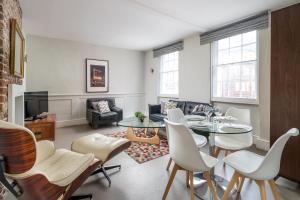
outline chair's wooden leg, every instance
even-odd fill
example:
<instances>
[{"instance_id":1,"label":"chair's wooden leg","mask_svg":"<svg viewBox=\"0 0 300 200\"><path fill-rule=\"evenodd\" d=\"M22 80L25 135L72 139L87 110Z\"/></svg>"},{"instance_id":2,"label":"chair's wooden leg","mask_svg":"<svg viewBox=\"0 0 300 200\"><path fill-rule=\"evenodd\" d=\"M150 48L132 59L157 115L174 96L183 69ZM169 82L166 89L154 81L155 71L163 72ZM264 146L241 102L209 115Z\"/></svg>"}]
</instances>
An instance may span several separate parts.
<instances>
[{"instance_id":1,"label":"chair's wooden leg","mask_svg":"<svg viewBox=\"0 0 300 200\"><path fill-rule=\"evenodd\" d=\"M229 155L231 152L230 150L225 150L225 157Z\"/></svg>"},{"instance_id":2,"label":"chair's wooden leg","mask_svg":"<svg viewBox=\"0 0 300 200\"><path fill-rule=\"evenodd\" d=\"M169 191L175 176L177 172L177 171L180 167L175 163L170 176L166 187L164 192L163 197L162 199L165 200Z\"/></svg>"},{"instance_id":3,"label":"chair's wooden leg","mask_svg":"<svg viewBox=\"0 0 300 200\"><path fill-rule=\"evenodd\" d=\"M220 152L220 148L216 147L215 146L214 157L216 157L217 158Z\"/></svg>"},{"instance_id":4,"label":"chair's wooden leg","mask_svg":"<svg viewBox=\"0 0 300 200\"><path fill-rule=\"evenodd\" d=\"M274 180L268 180L270 186L274 197L275 199L276 200L280 200L280 194L278 190Z\"/></svg>"},{"instance_id":5,"label":"chair's wooden leg","mask_svg":"<svg viewBox=\"0 0 300 200\"><path fill-rule=\"evenodd\" d=\"M242 189L245 178L244 176L241 176L241 178L240 182L238 186L237 192L240 193Z\"/></svg>"},{"instance_id":6,"label":"chair's wooden leg","mask_svg":"<svg viewBox=\"0 0 300 200\"><path fill-rule=\"evenodd\" d=\"M216 189L216 188L211 179L210 174L207 170L205 173L204 171L204 176L206 179L209 187L213 196L213 200L218 200Z\"/></svg>"},{"instance_id":7,"label":"chair's wooden leg","mask_svg":"<svg viewBox=\"0 0 300 200\"><path fill-rule=\"evenodd\" d=\"M222 197L222 200L226 200L228 199L228 195L229 195L236 182L240 175L239 174L237 171L235 171L231 179L231 180L228 185L227 188Z\"/></svg>"},{"instance_id":8,"label":"chair's wooden leg","mask_svg":"<svg viewBox=\"0 0 300 200\"><path fill-rule=\"evenodd\" d=\"M189 175L189 171L187 169L186 174L186 186L189 187L190 186L189 182L190 178Z\"/></svg>"},{"instance_id":9,"label":"chair's wooden leg","mask_svg":"<svg viewBox=\"0 0 300 200\"><path fill-rule=\"evenodd\" d=\"M190 199L193 200L194 200L194 193L193 178L193 172L191 171L188 172L189 176L190 188Z\"/></svg>"},{"instance_id":10,"label":"chair's wooden leg","mask_svg":"<svg viewBox=\"0 0 300 200\"><path fill-rule=\"evenodd\" d=\"M260 192L261 198L261 200L266 200L266 195L265 184L263 180L256 180L257 185L258 184Z\"/></svg>"},{"instance_id":11,"label":"chair's wooden leg","mask_svg":"<svg viewBox=\"0 0 300 200\"><path fill-rule=\"evenodd\" d=\"M168 164L166 170L169 171L170 166L172 162L172 159L171 156L168 162Z\"/></svg>"}]
</instances>

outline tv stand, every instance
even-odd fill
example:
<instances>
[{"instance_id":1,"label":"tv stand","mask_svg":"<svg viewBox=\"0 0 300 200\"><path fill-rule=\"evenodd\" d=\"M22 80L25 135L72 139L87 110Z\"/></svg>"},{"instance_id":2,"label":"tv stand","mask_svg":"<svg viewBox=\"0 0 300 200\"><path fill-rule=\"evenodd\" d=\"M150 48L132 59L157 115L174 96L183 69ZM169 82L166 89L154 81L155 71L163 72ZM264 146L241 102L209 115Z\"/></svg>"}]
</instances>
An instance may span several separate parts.
<instances>
[{"instance_id":1,"label":"tv stand","mask_svg":"<svg viewBox=\"0 0 300 200\"><path fill-rule=\"evenodd\" d=\"M34 133L37 140L55 140L55 133L56 115L54 114L49 114L40 119L41 118L33 120L33 119L29 121L25 120L25 127L27 127L29 129Z\"/></svg>"}]
</instances>

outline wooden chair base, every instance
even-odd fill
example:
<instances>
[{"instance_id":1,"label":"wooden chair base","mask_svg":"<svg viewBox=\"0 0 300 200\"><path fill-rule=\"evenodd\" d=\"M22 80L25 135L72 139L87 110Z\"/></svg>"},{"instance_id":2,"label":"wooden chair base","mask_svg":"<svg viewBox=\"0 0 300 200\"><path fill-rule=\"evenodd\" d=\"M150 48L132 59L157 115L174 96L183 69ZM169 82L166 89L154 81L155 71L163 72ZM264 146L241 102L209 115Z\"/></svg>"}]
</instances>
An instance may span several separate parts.
<instances>
[{"instance_id":1,"label":"wooden chair base","mask_svg":"<svg viewBox=\"0 0 300 200\"><path fill-rule=\"evenodd\" d=\"M139 142L143 142L151 144L160 144L159 132L159 128L154 128L155 135L154 136L150 138L146 137L140 137L136 136L134 132L132 127L129 127L127 130L127 139L129 139L131 141ZM145 135L147 133L148 129L147 127L144 131L145 131Z\"/></svg>"},{"instance_id":2,"label":"wooden chair base","mask_svg":"<svg viewBox=\"0 0 300 200\"><path fill-rule=\"evenodd\" d=\"M240 192L242 188L244 181L244 180L246 177L240 174L236 171L235 171L230 182L229 183L225 192L223 195L222 200L227 200L230 193L234 185L238 183L239 181L238 188L238 192ZM259 187L260 192L261 200L266 200L267 198L266 199L265 181L263 180L255 180L255 181ZM274 180L268 180L270 186L275 200L280 200L280 195L278 191L277 187Z\"/></svg>"},{"instance_id":3,"label":"wooden chair base","mask_svg":"<svg viewBox=\"0 0 300 200\"><path fill-rule=\"evenodd\" d=\"M169 192L170 188L172 184L176 174L178 170L182 170L186 171L186 184L190 189L190 200L194 200L195 199L194 195L193 176L193 172L185 169L181 167L175 163L170 176L167 184L163 195L162 200L165 200ZM208 185L213 195L213 199L215 200L219 199L217 197L216 189L211 179L210 174L207 170L205 173L204 171L204 176L206 179L208 183Z\"/></svg>"}]
</instances>

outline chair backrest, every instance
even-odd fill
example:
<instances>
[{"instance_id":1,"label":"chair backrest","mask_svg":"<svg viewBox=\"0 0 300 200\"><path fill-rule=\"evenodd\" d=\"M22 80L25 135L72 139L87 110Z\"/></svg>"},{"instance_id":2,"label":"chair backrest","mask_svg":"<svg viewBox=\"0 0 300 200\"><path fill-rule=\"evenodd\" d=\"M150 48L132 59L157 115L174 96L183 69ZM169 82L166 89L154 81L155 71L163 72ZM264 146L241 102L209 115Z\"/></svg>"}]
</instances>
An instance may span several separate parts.
<instances>
[{"instance_id":1,"label":"chair backrest","mask_svg":"<svg viewBox=\"0 0 300 200\"><path fill-rule=\"evenodd\" d=\"M251 121L250 110L248 109L243 109L232 107L231 107L226 111L225 116L231 116L237 119L237 122L240 123L248 125L251 125ZM227 136L233 138L236 140L243 142L244 144L248 144L248 146L251 146L253 143L253 137L251 131L250 133L238 134L232 134Z\"/></svg>"},{"instance_id":2,"label":"chair backrest","mask_svg":"<svg viewBox=\"0 0 300 200\"><path fill-rule=\"evenodd\" d=\"M20 174L25 172L31 169L34 165L36 161L36 140L34 134L28 129L24 127L14 124L0 120L0 155L4 157L5 163L5 172L9 174Z\"/></svg>"},{"instance_id":3,"label":"chair backrest","mask_svg":"<svg viewBox=\"0 0 300 200\"><path fill-rule=\"evenodd\" d=\"M87 99L87 101L86 105L87 109L94 109L94 107L93 103L96 103L100 101L107 101L110 109L115 106L115 99L113 98L106 97L108 98L102 97L104 98L91 98Z\"/></svg>"},{"instance_id":4,"label":"chair backrest","mask_svg":"<svg viewBox=\"0 0 300 200\"><path fill-rule=\"evenodd\" d=\"M184 121L184 115L183 111L179 108L174 108L176 109L169 109L167 112L167 117L169 121L177 123L183 123Z\"/></svg>"},{"instance_id":5,"label":"chair backrest","mask_svg":"<svg viewBox=\"0 0 300 200\"><path fill-rule=\"evenodd\" d=\"M236 120L240 123L244 123L248 125L252 124L251 123L250 116L250 110L248 109L243 109L232 107L231 107L226 111L225 116L231 116L238 119Z\"/></svg>"},{"instance_id":6,"label":"chair backrest","mask_svg":"<svg viewBox=\"0 0 300 200\"><path fill-rule=\"evenodd\" d=\"M172 158L176 163L177 164L185 169L193 171L205 171L209 170L209 169L202 158L200 153L199 152L196 144L191 134L186 126L182 124L178 123L171 122L165 119L166 126L168 130L169 134L169 149L171 158Z\"/></svg>"},{"instance_id":7,"label":"chair backrest","mask_svg":"<svg viewBox=\"0 0 300 200\"><path fill-rule=\"evenodd\" d=\"M292 128L283 135L276 140L276 141L266 155L260 166L253 174L254 178L258 179L259 180L269 180L274 178L279 172L282 153L287 142L291 136L298 136L300 131L296 128Z\"/></svg>"}]
</instances>

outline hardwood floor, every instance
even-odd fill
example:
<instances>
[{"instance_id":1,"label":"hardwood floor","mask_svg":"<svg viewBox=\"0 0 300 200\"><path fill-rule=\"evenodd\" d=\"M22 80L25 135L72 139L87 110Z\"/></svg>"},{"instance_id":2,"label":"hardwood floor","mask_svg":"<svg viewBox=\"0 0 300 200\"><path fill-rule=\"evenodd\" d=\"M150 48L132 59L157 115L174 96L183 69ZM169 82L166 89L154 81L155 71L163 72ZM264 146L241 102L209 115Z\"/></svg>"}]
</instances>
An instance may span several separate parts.
<instances>
[{"instance_id":1,"label":"hardwood floor","mask_svg":"<svg viewBox=\"0 0 300 200\"><path fill-rule=\"evenodd\" d=\"M109 189L106 179L104 178L96 176L89 178L80 188L76 193L81 194L94 193L94 200L161 200L171 172L166 170L169 159L169 155L164 156L142 164L137 163L125 153L121 153L108 162L107 164L121 164L123 169L119 172L111 174L112 185ZM86 125L81 126L76 126L56 129L56 141L55 141L57 148L70 148L71 142L77 138L89 134L98 132L104 134L109 134L113 132L125 130L123 128L114 126L110 127L106 127L96 130L91 129ZM185 200L189 199L190 189L186 187L186 171L178 171L175 177L167 198L167 200ZM284 179L280 178L275 182L279 185L279 190L282 200L300 200L300 190L299 185L290 182ZM235 199L248 200L253 200L260 199L259 189L256 183L247 179L245 179L240 195ZM220 161L216 168L216 174L223 176L230 180L233 173L233 169L227 166L223 166L222 158L224 157L224 152L221 152L219 156ZM267 200L273 200L271 189L267 183L266 185L266 192ZM252 150L262 154L265 152L254 149ZM170 168L173 169L173 163Z\"/></svg>"}]
</instances>

